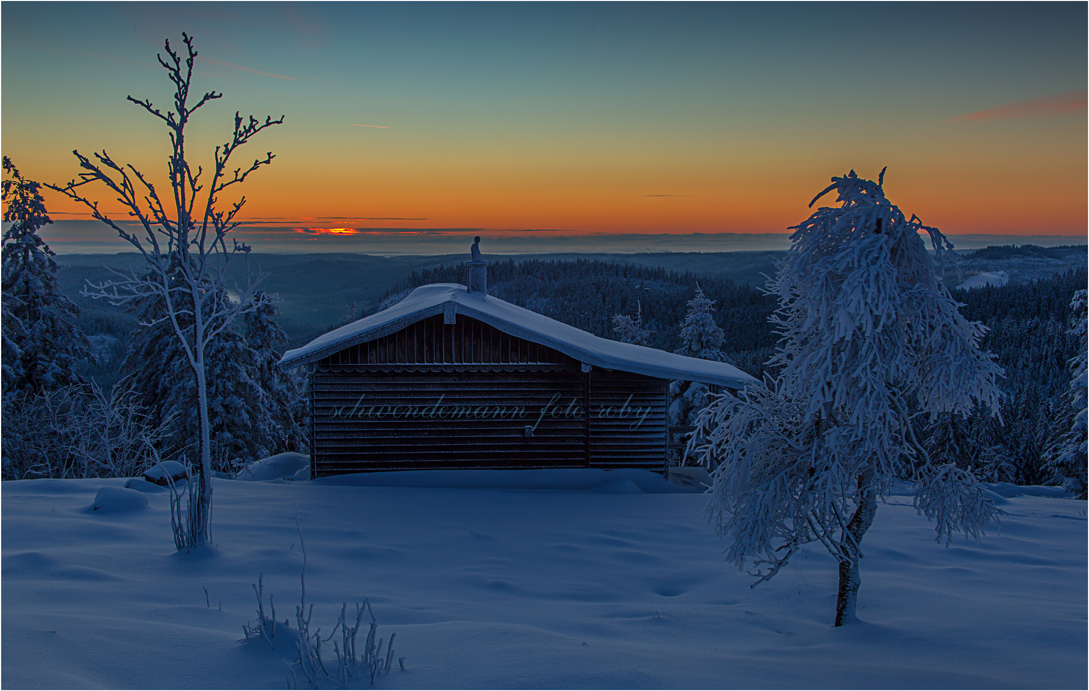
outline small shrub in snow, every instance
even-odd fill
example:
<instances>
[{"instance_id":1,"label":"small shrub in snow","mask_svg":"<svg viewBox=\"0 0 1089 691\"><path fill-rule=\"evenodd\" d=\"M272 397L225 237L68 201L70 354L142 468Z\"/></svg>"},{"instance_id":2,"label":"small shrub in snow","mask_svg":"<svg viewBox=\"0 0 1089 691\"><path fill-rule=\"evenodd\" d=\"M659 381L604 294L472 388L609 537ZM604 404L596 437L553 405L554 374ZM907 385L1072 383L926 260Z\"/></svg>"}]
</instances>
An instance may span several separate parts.
<instances>
[{"instance_id":1,"label":"small shrub in snow","mask_svg":"<svg viewBox=\"0 0 1089 691\"><path fill-rule=\"evenodd\" d=\"M5 479L117 477L134 477L156 461L152 448L162 444L167 433L165 426L151 423L146 412L127 390L115 386L108 395L93 383L88 386L68 386L37 396L23 397L4 416L4 462L3 475Z\"/></svg>"},{"instance_id":2,"label":"small shrub in snow","mask_svg":"<svg viewBox=\"0 0 1089 691\"><path fill-rule=\"evenodd\" d=\"M275 637L276 627L276 620L274 600L270 593L269 599L270 613L266 617L263 601L263 572L260 572L258 584L251 584L257 598L257 621L252 625L243 625L243 629L246 640L252 637L264 639L273 649L275 648L271 639Z\"/></svg>"},{"instance_id":3,"label":"small shrub in snow","mask_svg":"<svg viewBox=\"0 0 1089 691\"><path fill-rule=\"evenodd\" d=\"M194 476L191 466L187 464L183 465L185 484L183 490L179 490L180 478L175 478L176 469L169 470L163 467L164 463L174 463L174 465L181 465L174 462L164 462L160 460L158 464L161 471L160 477L164 479L169 492L172 533L177 551L187 552L203 544L211 538L210 527L206 525L201 505L202 497L200 492L194 490ZM185 496L185 503L183 508L182 491ZM153 449L157 459L159 453Z\"/></svg>"},{"instance_id":4,"label":"small shrub in snow","mask_svg":"<svg viewBox=\"0 0 1089 691\"><path fill-rule=\"evenodd\" d=\"M303 535L296 513L296 520L303 560L300 582L300 604L295 607L295 626L293 630L287 618L282 624L277 624L273 595L269 595L269 614L265 611L263 597L263 572L259 575L258 584L252 584L258 602L256 622L242 626L246 639L261 639L274 649L277 632L282 640L293 642L296 649L298 670L310 685L317 685L322 678L333 678L344 687L355 673L366 673L372 684L379 673L389 673L394 657L393 644L396 634L392 633L387 641L377 637L377 621L368 599L356 604L354 619L348 613L347 604L343 603L339 616L331 632L323 638L320 627L311 631L313 604L307 605L305 583L307 556ZM370 626L360 655L357 645L357 637L365 611L370 616ZM289 666L288 685L293 688L297 686L295 670ZM323 656L323 644L327 652L330 641L333 648L333 658L327 660L328 652ZM397 659L400 667L404 670L404 656Z\"/></svg>"}]
</instances>

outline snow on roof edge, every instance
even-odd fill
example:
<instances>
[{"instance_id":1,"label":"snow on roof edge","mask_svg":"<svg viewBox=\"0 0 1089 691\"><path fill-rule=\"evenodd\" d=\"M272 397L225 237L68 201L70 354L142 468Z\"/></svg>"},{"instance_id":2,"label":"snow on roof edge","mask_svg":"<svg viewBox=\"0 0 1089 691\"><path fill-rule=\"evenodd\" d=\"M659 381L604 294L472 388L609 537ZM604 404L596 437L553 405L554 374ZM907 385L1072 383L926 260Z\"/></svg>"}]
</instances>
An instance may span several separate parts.
<instances>
[{"instance_id":1,"label":"snow on roof edge","mask_svg":"<svg viewBox=\"0 0 1089 691\"><path fill-rule=\"evenodd\" d=\"M737 389L756 382L755 378L728 364L687 357L651 348L601 338L572 326L484 294L471 293L461 284L432 284L419 287L398 304L318 337L305 346L285 352L279 363L279 367L290 368L314 362L342 349L393 333L419 320L442 313L450 304L456 313L481 321L513 335L554 349L588 365L666 379L677 379L721 385Z\"/></svg>"}]
</instances>

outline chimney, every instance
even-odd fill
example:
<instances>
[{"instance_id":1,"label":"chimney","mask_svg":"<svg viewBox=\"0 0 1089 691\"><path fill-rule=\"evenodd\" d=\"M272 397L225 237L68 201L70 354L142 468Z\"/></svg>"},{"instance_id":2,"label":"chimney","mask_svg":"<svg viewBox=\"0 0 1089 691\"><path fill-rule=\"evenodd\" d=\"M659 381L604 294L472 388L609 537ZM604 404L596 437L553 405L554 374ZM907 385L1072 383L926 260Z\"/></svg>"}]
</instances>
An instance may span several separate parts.
<instances>
[{"instance_id":1,"label":"chimney","mask_svg":"<svg viewBox=\"0 0 1089 691\"><path fill-rule=\"evenodd\" d=\"M482 258L479 247L480 237L476 235L472 249L472 256L471 260L464 262L468 270L467 293L479 293L483 295L487 295L487 270L488 262Z\"/></svg>"}]
</instances>

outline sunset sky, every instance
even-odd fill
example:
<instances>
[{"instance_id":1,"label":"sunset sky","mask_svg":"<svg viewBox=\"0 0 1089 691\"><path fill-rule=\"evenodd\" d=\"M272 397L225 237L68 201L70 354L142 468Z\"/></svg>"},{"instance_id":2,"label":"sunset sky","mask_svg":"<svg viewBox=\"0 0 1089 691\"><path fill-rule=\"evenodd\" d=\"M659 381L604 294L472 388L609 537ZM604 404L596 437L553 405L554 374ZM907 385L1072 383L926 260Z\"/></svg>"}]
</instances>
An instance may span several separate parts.
<instances>
[{"instance_id":1,"label":"sunset sky","mask_svg":"<svg viewBox=\"0 0 1089 691\"><path fill-rule=\"evenodd\" d=\"M128 94L167 107L173 91L155 57L166 37L179 47L182 30L194 35L198 52L196 90L221 90L225 97L202 110L193 125L190 150L203 164L229 133L234 112L286 118L239 153L240 164L272 150L277 159L246 182L245 238L259 251L365 250L375 237L432 238L454 229L502 235L781 233L810 214L807 204L835 176L853 169L871 179L888 165L885 188L890 200L948 234L1087 235L1087 5L1083 3L602 4L32 3L2 3L2 150L29 179L62 184L79 173L72 151L102 151L163 179L168 145L165 127L125 99ZM97 225L59 224L46 236L64 248L124 249ZM55 221L86 219L75 205L50 192L46 203Z\"/></svg>"}]
</instances>

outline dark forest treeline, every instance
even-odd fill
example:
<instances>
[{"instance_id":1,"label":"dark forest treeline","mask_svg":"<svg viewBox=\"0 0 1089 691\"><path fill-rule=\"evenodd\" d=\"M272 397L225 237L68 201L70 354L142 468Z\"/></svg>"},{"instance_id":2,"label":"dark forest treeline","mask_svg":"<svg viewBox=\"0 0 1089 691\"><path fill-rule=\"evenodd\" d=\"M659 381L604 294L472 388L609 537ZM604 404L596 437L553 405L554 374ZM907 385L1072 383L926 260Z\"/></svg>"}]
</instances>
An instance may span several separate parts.
<instances>
[{"instance_id":1,"label":"dark forest treeline","mask_svg":"<svg viewBox=\"0 0 1089 691\"><path fill-rule=\"evenodd\" d=\"M1085 345L1068 331L1072 315L1070 303L1075 290L1086 288L1086 271L1083 267L1033 282L953 292L965 317L988 326L982 346L994 353L1007 374L1000 384L1006 395L1001 406L1001 423L979 410L962 420L950 420L945 430L926 430L935 443L956 442L949 459L974 467L984 480L1037 484L1055 480L1047 462L1048 449L1070 424L1068 361ZM724 331L723 353L735 366L757 377L762 376L777 339L769 321L776 302L757 288L736 284L726 278L623 263L584 260L501 260L489 265L489 293L500 298L606 338L618 338L613 331L614 315L641 315L650 346L672 352L681 346L680 328L698 285L714 303L714 319ZM132 360L136 339L132 329L138 317L132 312L93 310L85 311L75 322L90 338L91 357L78 368L106 390L127 369L120 364ZM386 291L381 307L388 306L417 286L432 283L465 283L465 266L457 264L415 271L406 281ZM997 257L1005 256L1003 248L994 248Z\"/></svg>"},{"instance_id":2,"label":"dark forest treeline","mask_svg":"<svg viewBox=\"0 0 1089 691\"><path fill-rule=\"evenodd\" d=\"M1066 395L1070 385L1069 360L1085 345L1069 332L1072 315L1071 299L1075 291L1087 287L1087 272L1083 267L1029 283L953 291L964 316L988 327L982 346L995 354L1006 375L999 384L1005 394L1000 410L1001 422L979 409L967 419L949 423L962 438L950 460L973 467L983 480L1039 485L1054 480L1046 460L1049 447L1069 427L1071 416ZM736 285L727 279L602 261L503 261L489 265L489 294L606 338L614 338L612 316L641 313L653 347L673 352L680 344L679 327L698 284L715 303L715 320L725 331L724 353L741 369L759 378L767 371L764 364L772 353L777 338L767 318L775 310L775 301L757 288ZM465 267L454 265L414 272L404 284L387 293L384 307L407 294L410 288L431 283L464 283ZM935 444L944 443L931 429ZM995 256L1005 256L998 247Z\"/></svg>"},{"instance_id":3,"label":"dark forest treeline","mask_svg":"<svg viewBox=\"0 0 1089 691\"><path fill-rule=\"evenodd\" d=\"M776 338L769 328L768 319L775 307L775 301L757 288L737 284L724 277L700 276L692 273L596 260L555 261L529 260L522 261L502 260L488 266L489 294L602 337L615 339L613 317L618 314L641 315L644 327L650 330L649 346L672 352L681 346L679 328L698 284L709 298L716 301L715 316L717 322L726 327L722 350L732 363L759 377L765 360L769 357ZM465 283L465 267L458 265L444 265L439 267L413 272L404 284L390 291L386 297L396 297L407 289L432 283Z\"/></svg>"},{"instance_id":4,"label":"dark forest treeline","mask_svg":"<svg viewBox=\"0 0 1089 691\"><path fill-rule=\"evenodd\" d=\"M1066 398L1071 379L1068 362L1087 345L1068 331L1073 317L1071 299L1075 291L1086 289L1088 272L1083 268L1026 284L982 287L967 291L954 291L954 297L963 304L960 312L970 320L981 322L989 328L982 346L995 354L1006 375L999 385L1006 395L1000 407L1002 422L970 419L966 423L977 432L979 448L989 451L990 480L1039 485L1052 479L1047 464L1047 450L1071 425L1070 405Z\"/></svg>"}]
</instances>

